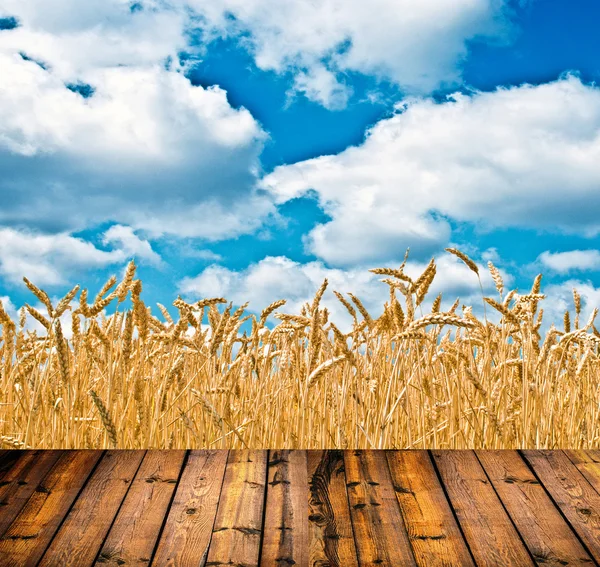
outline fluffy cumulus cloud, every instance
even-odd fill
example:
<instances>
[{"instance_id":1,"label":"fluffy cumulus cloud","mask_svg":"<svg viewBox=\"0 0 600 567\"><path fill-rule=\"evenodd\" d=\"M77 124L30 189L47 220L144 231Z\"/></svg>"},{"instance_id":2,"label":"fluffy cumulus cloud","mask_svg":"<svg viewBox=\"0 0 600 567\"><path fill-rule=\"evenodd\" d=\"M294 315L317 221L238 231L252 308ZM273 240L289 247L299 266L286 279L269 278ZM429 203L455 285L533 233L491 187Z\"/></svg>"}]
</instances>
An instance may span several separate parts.
<instances>
[{"instance_id":1,"label":"fluffy cumulus cloud","mask_svg":"<svg viewBox=\"0 0 600 567\"><path fill-rule=\"evenodd\" d=\"M579 279L570 279L563 282L546 286L542 286L542 292L546 295L546 299L541 306L544 308L544 325L546 329L552 324L562 330L563 316L565 311L568 310L573 318L575 314L573 290L577 290L581 298L582 308L582 312L580 318L580 326L582 327L587 323L595 308L600 307L600 288L596 287L592 282ZM598 326L597 319L595 325Z\"/></svg>"},{"instance_id":2,"label":"fluffy cumulus cloud","mask_svg":"<svg viewBox=\"0 0 600 567\"><path fill-rule=\"evenodd\" d=\"M417 2L410 0L324 0L316 2L265 0L223 0L211 3L204 0L186 0L202 17L203 26L208 34L242 37L244 43L254 55L257 66L262 69L294 73L296 89L303 92L310 98L332 108L345 105L350 91L341 78L346 73L361 73L387 79L397 84L405 91L415 93L428 92L443 84L456 83L460 78L460 65L467 53L467 41L477 37L506 37L510 29L505 1L501 0L421 0Z\"/></svg>"},{"instance_id":3,"label":"fluffy cumulus cloud","mask_svg":"<svg viewBox=\"0 0 600 567\"><path fill-rule=\"evenodd\" d=\"M570 251L553 253L548 251L542 253L538 259L542 265L558 273L563 274L575 271L585 271L598 270L600 267L600 251L596 250L574 250Z\"/></svg>"},{"instance_id":4,"label":"fluffy cumulus cloud","mask_svg":"<svg viewBox=\"0 0 600 567\"><path fill-rule=\"evenodd\" d=\"M30 279L40 285L57 285L67 283L69 277L81 269L97 269L116 264L120 264L134 258L142 262L158 263L160 259L147 242L137 236L127 227L113 227L104 234L104 241L112 249L106 250L99 249L92 243L66 233L46 234L9 228L0 228L0 278L17 283L25 275Z\"/></svg>"},{"instance_id":5,"label":"fluffy cumulus cloud","mask_svg":"<svg viewBox=\"0 0 600 567\"><path fill-rule=\"evenodd\" d=\"M152 248L150 243L139 236L135 232L130 226L114 225L107 230L103 235L103 243L106 245L111 245L121 250L125 255L146 261L150 264L159 266L161 263L161 258Z\"/></svg>"},{"instance_id":6,"label":"fluffy cumulus cloud","mask_svg":"<svg viewBox=\"0 0 600 567\"><path fill-rule=\"evenodd\" d=\"M180 292L191 299L206 297L223 296L237 304L250 301L249 309L257 313L277 298L286 299L287 303L283 310L290 313L298 313L305 302L310 301L325 278L329 280L329 287L324 296L323 303L330 311L334 320L346 326L351 322L349 315L333 294L332 290L356 294L375 317L380 315L384 303L388 298L388 286L380 281L381 277L373 274L364 268L343 269L329 268L319 261L302 264L285 257L268 257L238 272L216 264L209 267L196 277L185 278L180 284ZM443 292L443 307L449 307L458 296L467 305L475 305L475 310L480 311L481 294L478 280L472 272L453 256L443 255L437 261L437 275L430 289L429 298L424 308L426 309L437 294ZM426 267L427 263L419 262L409 262L406 271L411 277L417 278ZM485 268L481 266L482 282L486 293L495 293L493 283ZM512 277L503 273L507 285L512 284Z\"/></svg>"},{"instance_id":7,"label":"fluffy cumulus cloud","mask_svg":"<svg viewBox=\"0 0 600 567\"><path fill-rule=\"evenodd\" d=\"M498 89L492 92L475 92L469 95L457 94L440 104L422 97L398 106L394 115L377 123L367 134L363 143L337 154L279 167L263 180L263 186L281 203L314 191L331 220L315 227L307 237L306 244L310 251L333 265L345 265L396 257L398 249L418 244L424 254L444 244L450 235L450 220L475 223L488 228L512 226L538 227L594 235L600 231L600 222L596 212L600 205L600 88L582 83L577 77L569 76L548 84Z\"/></svg>"},{"instance_id":8,"label":"fluffy cumulus cloud","mask_svg":"<svg viewBox=\"0 0 600 567\"><path fill-rule=\"evenodd\" d=\"M232 109L222 88L193 86L176 65L176 53L185 46L185 17L179 12L146 5L144 10L132 10L132 3L119 0L92 0L84 4L70 0L50 3L34 0L5 1L1 7L19 23L14 29L0 31L0 165L2 169L0 222L6 226L22 224L53 231L73 230L109 220L154 233L220 239L253 229L270 210L270 204L251 192L259 171L258 157L266 135L247 109ZM167 57L175 58L171 68L166 63Z\"/></svg>"}]
</instances>

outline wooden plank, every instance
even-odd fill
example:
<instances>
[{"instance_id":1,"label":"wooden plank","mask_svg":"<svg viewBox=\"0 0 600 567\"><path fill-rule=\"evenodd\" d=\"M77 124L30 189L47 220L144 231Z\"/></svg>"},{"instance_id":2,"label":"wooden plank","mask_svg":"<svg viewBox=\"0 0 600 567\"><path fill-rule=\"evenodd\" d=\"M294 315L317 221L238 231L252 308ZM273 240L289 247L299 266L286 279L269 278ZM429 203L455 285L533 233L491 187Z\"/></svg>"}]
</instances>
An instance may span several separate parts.
<instances>
[{"instance_id":1,"label":"wooden plank","mask_svg":"<svg viewBox=\"0 0 600 567\"><path fill-rule=\"evenodd\" d=\"M38 562L79 492L102 455L103 451L66 451L43 479L0 541L0 567L12 566L27 567L37 565Z\"/></svg>"},{"instance_id":2,"label":"wooden plank","mask_svg":"<svg viewBox=\"0 0 600 567\"><path fill-rule=\"evenodd\" d=\"M357 567L357 556L352 529L346 485L343 452L338 450L332 451L311 451L307 453L308 474L310 491L309 496L309 566Z\"/></svg>"},{"instance_id":3,"label":"wooden plank","mask_svg":"<svg viewBox=\"0 0 600 567\"><path fill-rule=\"evenodd\" d=\"M25 454L25 450L18 450L0 450L0 481L2 480L5 474L9 471L19 458Z\"/></svg>"},{"instance_id":4,"label":"wooden plank","mask_svg":"<svg viewBox=\"0 0 600 567\"><path fill-rule=\"evenodd\" d=\"M582 565L593 565L593 561L553 503L546 492L527 465L516 451L477 451L477 455L495 489L508 513L537 564L547 566Z\"/></svg>"},{"instance_id":5,"label":"wooden plank","mask_svg":"<svg viewBox=\"0 0 600 567\"><path fill-rule=\"evenodd\" d=\"M566 449L565 453L596 491L600 494L600 451L567 450Z\"/></svg>"},{"instance_id":6,"label":"wooden plank","mask_svg":"<svg viewBox=\"0 0 600 567\"><path fill-rule=\"evenodd\" d=\"M60 451L36 451L23 452L13 465L4 474L0 486L0 536L4 533L17 516L33 493L38 485L62 454Z\"/></svg>"},{"instance_id":7,"label":"wooden plank","mask_svg":"<svg viewBox=\"0 0 600 567\"><path fill-rule=\"evenodd\" d=\"M49 567L59 565L63 567L86 567L94 564L96 557L146 452L139 450L121 451L120 450L107 451L74 504L40 562L39 567Z\"/></svg>"},{"instance_id":8,"label":"wooden plank","mask_svg":"<svg viewBox=\"0 0 600 567\"><path fill-rule=\"evenodd\" d=\"M529 554L473 451L433 451L432 455L436 464L450 501L477 565L484 566L515 565L524 566L534 564Z\"/></svg>"},{"instance_id":9,"label":"wooden plank","mask_svg":"<svg viewBox=\"0 0 600 567\"><path fill-rule=\"evenodd\" d=\"M289 565L308 566L308 503L306 491L308 484L306 451L295 450L270 451L268 466L268 482L264 531L261 556L261 566L268 567L276 565Z\"/></svg>"},{"instance_id":10,"label":"wooden plank","mask_svg":"<svg viewBox=\"0 0 600 567\"><path fill-rule=\"evenodd\" d=\"M600 563L600 496L592 487L563 451L522 451L523 454L550 495L581 539L596 562Z\"/></svg>"},{"instance_id":11,"label":"wooden plank","mask_svg":"<svg viewBox=\"0 0 600 567\"><path fill-rule=\"evenodd\" d=\"M228 456L227 451L211 450L192 450L189 454L176 491L159 543L153 562L157 567L173 567L202 566L205 562L218 505Z\"/></svg>"},{"instance_id":12,"label":"wooden plank","mask_svg":"<svg viewBox=\"0 0 600 567\"><path fill-rule=\"evenodd\" d=\"M448 566L473 566L474 564L435 470L428 451L386 451L394 490L403 515L417 564L425 567Z\"/></svg>"},{"instance_id":13,"label":"wooden plank","mask_svg":"<svg viewBox=\"0 0 600 567\"><path fill-rule=\"evenodd\" d=\"M247 567L258 567L261 540L264 499L266 487L267 451L239 450L229 453L221 495L206 564L207 566L240 565Z\"/></svg>"},{"instance_id":14,"label":"wooden plank","mask_svg":"<svg viewBox=\"0 0 600 567\"><path fill-rule=\"evenodd\" d=\"M353 529L356 542L359 564L364 565L394 566L399 565L407 566L416 565L408 537L395 494L386 457L384 451L365 451L357 450L344 452L347 487Z\"/></svg>"},{"instance_id":15,"label":"wooden plank","mask_svg":"<svg viewBox=\"0 0 600 567\"><path fill-rule=\"evenodd\" d=\"M115 567L124 565L147 564L151 558L181 472L186 452L182 450L153 450L147 452L117 516L103 545L95 565L99 567Z\"/></svg>"}]
</instances>

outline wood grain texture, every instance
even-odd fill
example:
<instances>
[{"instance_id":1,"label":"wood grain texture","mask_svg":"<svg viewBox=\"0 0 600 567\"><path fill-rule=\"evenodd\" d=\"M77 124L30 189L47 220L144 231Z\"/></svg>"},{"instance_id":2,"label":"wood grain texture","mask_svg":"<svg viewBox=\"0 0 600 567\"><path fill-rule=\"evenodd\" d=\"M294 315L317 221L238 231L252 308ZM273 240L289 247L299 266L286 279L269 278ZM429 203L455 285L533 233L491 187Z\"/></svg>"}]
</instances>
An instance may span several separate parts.
<instances>
[{"instance_id":1,"label":"wood grain texture","mask_svg":"<svg viewBox=\"0 0 600 567\"><path fill-rule=\"evenodd\" d=\"M126 497L97 558L96 567L115 567L131 565L144 565L149 563L157 543L159 535L181 472L186 452L182 450L164 451L147 451Z\"/></svg>"},{"instance_id":2,"label":"wood grain texture","mask_svg":"<svg viewBox=\"0 0 600 567\"><path fill-rule=\"evenodd\" d=\"M486 566L497 566L512 565L525 566L534 564L529 554L473 451L431 451L453 508L477 565Z\"/></svg>"},{"instance_id":3,"label":"wood grain texture","mask_svg":"<svg viewBox=\"0 0 600 567\"><path fill-rule=\"evenodd\" d=\"M205 563L221 491L228 455L227 451L191 450L188 455L158 546L153 563L156 567L202 567Z\"/></svg>"},{"instance_id":4,"label":"wood grain texture","mask_svg":"<svg viewBox=\"0 0 600 567\"><path fill-rule=\"evenodd\" d=\"M592 487L563 451L522 451L523 454L550 495L581 539L596 562L600 563L600 496Z\"/></svg>"},{"instance_id":5,"label":"wood grain texture","mask_svg":"<svg viewBox=\"0 0 600 567\"><path fill-rule=\"evenodd\" d=\"M387 457L394 489L405 523L417 564L424 567L451 566L474 566L473 561L431 461L430 455L425 451L387 451Z\"/></svg>"},{"instance_id":6,"label":"wood grain texture","mask_svg":"<svg viewBox=\"0 0 600 567\"><path fill-rule=\"evenodd\" d=\"M228 459L222 490L206 565L219 567L228 565L250 567L258 567L261 541L263 513L266 485L267 452L263 450L242 450L230 452Z\"/></svg>"},{"instance_id":7,"label":"wood grain texture","mask_svg":"<svg viewBox=\"0 0 600 567\"><path fill-rule=\"evenodd\" d=\"M86 481L102 455L103 451L68 451L62 455L37 487L21 511L0 540L0 567L27 567L36 565Z\"/></svg>"},{"instance_id":8,"label":"wood grain texture","mask_svg":"<svg viewBox=\"0 0 600 567\"><path fill-rule=\"evenodd\" d=\"M282 565L296 565L300 567L308 567L308 507L307 490L308 480L306 451L295 451L284 450L269 452L265 519L260 566L267 567Z\"/></svg>"},{"instance_id":9,"label":"wood grain texture","mask_svg":"<svg viewBox=\"0 0 600 567\"><path fill-rule=\"evenodd\" d=\"M110 450L106 452L85 486L57 533L38 567L52 567L56 565L63 567L87 567L93 565L96 557L145 454L143 450L127 451Z\"/></svg>"},{"instance_id":10,"label":"wood grain texture","mask_svg":"<svg viewBox=\"0 0 600 567\"><path fill-rule=\"evenodd\" d=\"M394 491L385 453L381 451L357 451L345 451L344 456L348 496L352 523L360 565L379 566L416 565L403 520Z\"/></svg>"},{"instance_id":11,"label":"wood grain texture","mask_svg":"<svg viewBox=\"0 0 600 567\"><path fill-rule=\"evenodd\" d=\"M21 450L0 450L0 482L6 473L11 469L14 464L23 454L27 453L27 451Z\"/></svg>"},{"instance_id":12,"label":"wood grain texture","mask_svg":"<svg viewBox=\"0 0 600 567\"><path fill-rule=\"evenodd\" d=\"M544 489L519 454L513 451L477 451L478 457L503 504L537 564L545 566L584 565L594 565L593 561L553 503Z\"/></svg>"},{"instance_id":13,"label":"wood grain texture","mask_svg":"<svg viewBox=\"0 0 600 567\"><path fill-rule=\"evenodd\" d=\"M600 451L567 450L566 449L565 453L596 491L600 494Z\"/></svg>"},{"instance_id":14,"label":"wood grain texture","mask_svg":"<svg viewBox=\"0 0 600 567\"><path fill-rule=\"evenodd\" d=\"M276 451L31 451L0 452L0 520L8 527L0 539L0 566L167 567L307 567L409 566L600 565L600 494L597 489L599 451Z\"/></svg>"},{"instance_id":15,"label":"wood grain texture","mask_svg":"<svg viewBox=\"0 0 600 567\"><path fill-rule=\"evenodd\" d=\"M307 452L308 477L309 481L309 566L314 567L356 567L358 563L351 522L346 483L343 452L339 450L325 451L316 451L312 450Z\"/></svg>"},{"instance_id":16,"label":"wood grain texture","mask_svg":"<svg viewBox=\"0 0 600 567\"><path fill-rule=\"evenodd\" d=\"M17 516L38 485L62 454L60 451L27 451L22 453L5 472L0 483L0 535L2 535Z\"/></svg>"}]
</instances>

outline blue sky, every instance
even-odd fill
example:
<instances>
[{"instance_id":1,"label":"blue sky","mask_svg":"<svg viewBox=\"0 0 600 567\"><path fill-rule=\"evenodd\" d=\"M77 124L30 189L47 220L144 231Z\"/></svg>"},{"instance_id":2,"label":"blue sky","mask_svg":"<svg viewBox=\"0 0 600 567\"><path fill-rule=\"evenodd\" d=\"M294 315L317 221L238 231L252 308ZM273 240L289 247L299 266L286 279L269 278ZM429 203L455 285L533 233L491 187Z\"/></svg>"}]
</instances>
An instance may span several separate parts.
<instances>
[{"instance_id":1,"label":"blue sky","mask_svg":"<svg viewBox=\"0 0 600 567\"><path fill-rule=\"evenodd\" d=\"M146 0L134 3L124 0L0 0L0 223L0 296L15 309L29 298L20 281L23 274L58 296L74 281L95 288L135 256L149 301L168 303L179 293L191 297L224 295L239 304L248 298L255 310L282 296L297 308L327 276L342 291L357 292L373 307L384 302L385 288L368 276L367 267L399 262L409 246L415 273L434 255L440 263L438 286L450 304L458 294L466 304L478 296L478 284L442 249L455 244L484 266L491 259L503 272L510 287L526 288L540 270L557 311L565 307L573 285L581 290L588 309L600 302L600 87L599 4L592 0L423 0L379 0L369 10L359 1L279 2L272 0Z\"/></svg>"}]
</instances>

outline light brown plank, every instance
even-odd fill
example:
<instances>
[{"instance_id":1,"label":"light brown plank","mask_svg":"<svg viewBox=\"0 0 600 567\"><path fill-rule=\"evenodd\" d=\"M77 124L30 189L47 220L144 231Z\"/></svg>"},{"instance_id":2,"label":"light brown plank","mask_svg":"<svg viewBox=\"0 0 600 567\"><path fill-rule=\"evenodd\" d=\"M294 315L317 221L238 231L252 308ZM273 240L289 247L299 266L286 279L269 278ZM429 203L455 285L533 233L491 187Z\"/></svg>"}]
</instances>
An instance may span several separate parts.
<instances>
[{"instance_id":1,"label":"light brown plank","mask_svg":"<svg viewBox=\"0 0 600 567\"><path fill-rule=\"evenodd\" d=\"M356 567L358 563L351 522L346 486L343 452L338 450L330 451L316 451L312 450L308 452L309 494L309 565L316 567Z\"/></svg>"},{"instance_id":2,"label":"light brown plank","mask_svg":"<svg viewBox=\"0 0 600 567\"><path fill-rule=\"evenodd\" d=\"M174 567L203 566L205 563L220 496L228 455L227 451L213 450L191 450L180 479L152 565L159 567Z\"/></svg>"},{"instance_id":3,"label":"light brown plank","mask_svg":"<svg viewBox=\"0 0 600 567\"><path fill-rule=\"evenodd\" d=\"M596 491L600 494L600 451L567 450L566 449L565 453Z\"/></svg>"},{"instance_id":4,"label":"light brown plank","mask_svg":"<svg viewBox=\"0 0 600 567\"><path fill-rule=\"evenodd\" d=\"M102 543L110 528L144 456L145 451L137 450L124 451L112 450L107 451L74 504L40 562L39 567L51 567L59 565L63 567L87 567L93 565Z\"/></svg>"},{"instance_id":5,"label":"light brown plank","mask_svg":"<svg viewBox=\"0 0 600 567\"><path fill-rule=\"evenodd\" d=\"M537 564L545 566L590 565L594 563L532 472L517 451L478 451L477 455L503 504Z\"/></svg>"},{"instance_id":6,"label":"light brown plank","mask_svg":"<svg viewBox=\"0 0 600 567\"><path fill-rule=\"evenodd\" d=\"M182 450L163 451L153 450L147 452L103 546L96 562L96 567L116 567L126 565L144 565L150 562L182 468L186 452Z\"/></svg>"},{"instance_id":7,"label":"light brown plank","mask_svg":"<svg viewBox=\"0 0 600 567\"><path fill-rule=\"evenodd\" d=\"M0 541L0 566L5 567L11 566L26 567L37 565L38 562L79 492L102 455L103 451L66 451L43 479Z\"/></svg>"},{"instance_id":8,"label":"light brown plank","mask_svg":"<svg viewBox=\"0 0 600 567\"><path fill-rule=\"evenodd\" d=\"M453 508L475 561L479 566L534 565L532 560L488 479L474 452L470 451L433 451L432 455L437 466L442 480Z\"/></svg>"},{"instance_id":9,"label":"light brown plank","mask_svg":"<svg viewBox=\"0 0 600 567\"><path fill-rule=\"evenodd\" d=\"M404 518L410 542L418 565L426 567L448 566L473 566L474 564L431 461L428 451L386 451L394 490Z\"/></svg>"},{"instance_id":10,"label":"light brown plank","mask_svg":"<svg viewBox=\"0 0 600 567\"><path fill-rule=\"evenodd\" d=\"M25 451L4 474L0 486L0 535L2 535L17 516L38 485L61 455L60 451L36 451Z\"/></svg>"},{"instance_id":11,"label":"light brown plank","mask_svg":"<svg viewBox=\"0 0 600 567\"><path fill-rule=\"evenodd\" d=\"M353 531L360 565L378 565L382 567L400 565L407 566L416 565L403 520L394 491L385 453L381 451L372 451L350 450L344 452L347 487Z\"/></svg>"},{"instance_id":12,"label":"light brown plank","mask_svg":"<svg viewBox=\"0 0 600 567\"><path fill-rule=\"evenodd\" d=\"M582 474L562 451L522 451L523 455L532 467L539 479L579 536L596 562L600 562L600 496L592 487Z\"/></svg>"},{"instance_id":13,"label":"light brown plank","mask_svg":"<svg viewBox=\"0 0 600 567\"><path fill-rule=\"evenodd\" d=\"M242 565L246 567L258 566L262 529L263 508L266 485L267 451L239 450L229 453L223 486L207 560L206 566Z\"/></svg>"},{"instance_id":14,"label":"light brown plank","mask_svg":"<svg viewBox=\"0 0 600 567\"><path fill-rule=\"evenodd\" d=\"M308 504L306 491L308 484L306 451L296 450L269 451L267 494L264 531L261 555L261 566L268 567L275 565L296 565L300 567L308 567Z\"/></svg>"}]
</instances>

